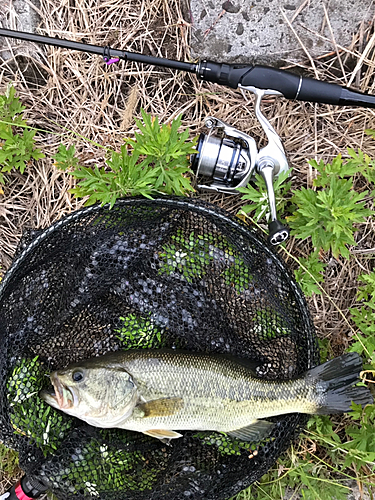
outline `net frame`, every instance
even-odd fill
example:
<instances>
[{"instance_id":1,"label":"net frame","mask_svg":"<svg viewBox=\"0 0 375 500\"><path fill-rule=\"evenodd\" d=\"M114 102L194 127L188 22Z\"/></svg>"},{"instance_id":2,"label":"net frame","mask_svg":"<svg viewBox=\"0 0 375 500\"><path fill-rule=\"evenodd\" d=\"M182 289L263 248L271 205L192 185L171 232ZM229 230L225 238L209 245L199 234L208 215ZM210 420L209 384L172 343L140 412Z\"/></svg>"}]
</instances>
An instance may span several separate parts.
<instances>
[{"instance_id":1,"label":"net frame","mask_svg":"<svg viewBox=\"0 0 375 500\"><path fill-rule=\"evenodd\" d=\"M128 480L126 491L99 491L101 499L191 498L224 499L232 496L248 486L265 474L280 454L288 448L306 422L306 416L294 414L276 418L274 439L257 446L257 454L251 453L255 448L241 449L239 453L224 455L229 443L223 439L220 444L208 437L201 438L201 443L197 444L196 433L190 431L168 448L152 439L146 439L141 435L133 435L127 442L115 431L108 442L94 429L76 421L64 440L63 450L45 454L30 436L17 434L10 416L9 388L6 382L19 357L19 352L11 348L15 332L2 320L0 327L0 338L4 354L0 367L1 373L6 373L1 387L0 439L20 452L20 464L27 474L47 483L59 498L99 498L95 486L79 488L73 485L74 481L62 478L61 469L63 461L66 470L67 457L77 456L77 442L82 443L79 449L90 448L90 444L95 443L94 450L108 445L114 454L118 449L139 453L143 460L147 454L149 478L159 464L162 469L152 487L138 488L135 484L141 473L138 466L133 467L134 484ZM47 265L38 261L38 251L44 257L59 251L54 245L59 238L61 244L93 227L94 221L100 220L98 233L90 236L97 239L102 231L110 238L108 225L100 225L107 216L112 232L119 230L117 214L123 215L137 209L158 213L173 214L175 218L174 237L178 232L180 223L184 224L186 238L193 227L197 232L197 222L209 221L206 229L215 227L227 242L226 251L234 245L239 256L242 252L243 263L260 275L253 280L262 284L274 309L287 310L277 314L266 312L266 323L261 324L265 329L290 313L290 308L295 306L302 331L269 341L264 338L260 344L266 352L264 366L269 366L273 348L284 355L285 348L292 346L282 340L297 335L293 341L296 345L294 370L290 372L280 365L258 372L265 378L288 378L299 375L319 363L318 347L313 324L303 294L279 256L262 238L241 221L218 207L198 200L174 197L151 200L132 198L118 200L112 210L96 205L78 210L41 232L36 232L22 241L17 256L0 285L0 318L10 298L20 286L27 291L27 275ZM168 286L198 287L200 294L204 291L193 272L193 286L186 277L173 276ZM208 245L204 252L211 257L212 252L225 252L218 237L215 243L218 247ZM223 352L222 342L211 343L203 345L204 351ZM130 224L147 227L143 219L132 218ZM293 303L286 306L277 302L290 295ZM158 248L162 248L166 241L171 242L171 234L163 236ZM194 338L188 346L191 350L200 350L199 345ZM267 268L265 262L273 267L268 276L258 272ZM148 239L156 230L153 221L148 227ZM243 342L238 350L230 346L229 352L236 355L242 352ZM200 457L197 461L192 458L192 446ZM72 258L72 240L66 249ZM149 292L146 278L140 286ZM287 292L280 290L280 283L286 286ZM191 457L181 463L180 456ZM95 463L95 468L101 468L101 463ZM115 345L109 345L107 350L112 350ZM32 337L25 335L28 343ZM110 281L105 286L112 287Z\"/></svg>"}]
</instances>

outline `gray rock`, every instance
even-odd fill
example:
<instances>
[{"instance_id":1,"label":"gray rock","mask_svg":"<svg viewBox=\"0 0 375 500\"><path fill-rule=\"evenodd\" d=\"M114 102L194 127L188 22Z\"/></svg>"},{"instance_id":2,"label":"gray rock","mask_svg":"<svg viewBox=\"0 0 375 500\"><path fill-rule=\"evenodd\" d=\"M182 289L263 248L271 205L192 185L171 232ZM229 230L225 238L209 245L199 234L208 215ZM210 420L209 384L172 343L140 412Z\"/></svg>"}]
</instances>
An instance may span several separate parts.
<instances>
[{"instance_id":1,"label":"gray rock","mask_svg":"<svg viewBox=\"0 0 375 500\"><path fill-rule=\"evenodd\" d=\"M33 7L33 5L38 9L40 9L40 0L31 0L29 3L24 0L13 0L13 6L17 15L17 19L18 29L22 31L35 32L36 29L41 19L37 12Z\"/></svg>"},{"instance_id":2,"label":"gray rock","mask_svg":"<svg viewBox=\"0 0 375 500\"><path fill-rule=\"evenodd\" d=\"M0 60L6 63L10 69L14 71L19 70L30 83L42 84L46 76L40 66L35 64L32 60L42 62L43 47L31 43L10 38L0 37ZM35 32L41 20L36 10L40 8L40 4L39 0L12 0L0 0L0 27L33 33Z\"/></svg>"},{"instance_id":3,"label":"gray rock","mask_svg":"<svg viewBox=\"0 0 375 500\"><path fill-rule=\"evenodd\" d=\"M24 0L0 0L0 25L4 28L33 33L36 32L36 29L41 20L37 12L33 7L33 5L38 9L40 8L40 4L39 0L32 0L28 1ZM1 58L5 61L9 60L12 56L11 52L8 49L8 41L13 49L14 54L22 53L23 55L30 50L30 46L25 52L25 47L27 46L27 42L17 42L15 39L0 37L0 42Z\"/></svg>"},{"instance_id":4,"label":"gray rock","mask_svg":"<svg viewBox=\"0 0 375 500\"><path fill-rule=\"evenodd\" d=\"M191 0L190 16L193 26L191 40L193 57L205 58L221 62L266 64L279 66L288 62L299 62L307 57L291 27L284 16L286 16L304 46L311 56L315 57L335 50L329 25L330 22L336 44L346 47L350 45L353 33L357 33L361 21L371 21L374 8L374 0L332 0L328 2L321 0L255 0L251 1L235 0ZM323 5L327 6L328 24Z\"/></svg>"},{"instance_id":5,"label":"gray rock","mask_svg":"<svg viewBox=\"0 0 375 500\"><path fill-rule=\"evenodd\" d=\"M0 0L0 23L5 28L15 29L20 31L35 32L36 29L41 20L36 10L36 9L40 9L40 0L13 0L12 2L9 0Z\"/></svg>"}]
</instances>

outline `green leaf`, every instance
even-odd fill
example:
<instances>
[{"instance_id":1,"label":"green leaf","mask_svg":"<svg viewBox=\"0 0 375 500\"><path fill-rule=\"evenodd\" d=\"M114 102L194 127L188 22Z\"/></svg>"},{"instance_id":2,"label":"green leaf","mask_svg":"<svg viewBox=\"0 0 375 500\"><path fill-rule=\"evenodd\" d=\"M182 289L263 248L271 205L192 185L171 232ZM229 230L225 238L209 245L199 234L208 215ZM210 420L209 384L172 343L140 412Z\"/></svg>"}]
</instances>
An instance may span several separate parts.
<instances>
[{"instance_id":1,"label":"green leaf","mask_svg":"<svg viewBox=\"0 0 375 500\"><path fill-rule=\"evenodd\" d=\"M351 318L354 322L360 331L353 339L354 343L350 346L349 351L356 352L364 356L368 359L372 358L373 354L375 351L375 271L370 272L372 273L360 275L358 279L360 283L364 283L364 285L358 287L357 294L357 300L361 307L354 307L350 309Z\"/></svg>"},{"instance_id":2,"label":"green leaf","mask_svg":"<svg viewBox=\"0 0 375 500\"><path fill-rule=\"evenodd\" d=\"M307 429L311 430L315 432L321 436L326 437L340 444L341 444L341 440L337 433L333 428L333 424L329 416L323 415L313 415L309 420L307 424Z\"/></svg>"},{"instance_id":3,"label":"green leaf","mask_svg":"<svg viewBox=\"0 0 375 500\"><path fill-rule=\"evenodd\" d=\"M158 119L149 116L142 108L141 112L143 121L135 120L140 132L135 134L135 140L126 139L120 153L115 151L110 151L106 163L106 168L88 168L80 166L74 156L74 150L61 147L55 158L59 168L65 169L72 165L75 169L69 173L79 181L78 186L70 191L77 196L88 196L87 204L92 204L98 201L103 204L108 203L113 206L117 198L124 196L132 196L141 195L149 198L158 193L184 195L194 190L187 176L191 173L189 166L189 155L195 152L195 141L187 142L189 131L182 133L177 132L182 120L180 116L169 125L159 125Z\"/></svg>"},{"instance_id":4,"label":"green leaf","mask_svg":"<svg viewBox=\"0 0 375 500\"><path fill-rule=\"evenodd\" d=\"M245 196L240 199L246 201L251 201L252 203L243 206L240 211L246 214L255 212L254 215L255 220L258 221L264 218L268 221L270 217L268 194L265 182L262 176L256 173L255 180L257 186L255 189L250 183L245 187L241 187L236 189ZM285 182L291 173L291 169L283 172L274 180L274 190L275 194L277 211L279 215L283 214L289 201L290 196L288 196L291 186L291 182Z\"/></svg>"},{"instance_id":5,"label":"green leaf","mask_svg":"<svg viewBox=\"0 0 375 500\"><path fill-rule=\"evenodd\" d=\"M326 266L326 264L319 259L319 252L317 251L308 256L308 258L299 258L300 269L294 271L295 278L301 287L304 294L311 297L313 293L317 294L321 294L322 292L318 284L323 282L324 278L323 274Z\"/></svg>"},{"instance_id":6,"label":"green leaf","mask_svg":"<svg viewBox=\"0 0 375 500\"><path fill-rule=\"evenodd\" d=\"M68 168L72 168L77 169L79 164L79 160L75 156L75 145L70 145L68 150L64 144L60 144L57 153L53 157L55 161L55 164L57 168L64 171L68 169Z\"/></svg>"},{"instance_id":7,"label":"green leaf","mask_svg":"<svg viewBox=\"0 0 375 500\"><path fill-rule=\"evenodd\" d=\"M4 183L5 179L1 173L10 172L13 168L18 170L23 174L28 164L33 160L37 160L45 156L39 149L35 148L35 144L34 137L36 132L34 130L23 128L19 134L16 133L17 126L22 127L26 124L22 117L25 108L15 96L15 88L9 85L5 94L0 96L0 138L3 141L0 146L0 183Z\"/></svg>"},{"instance_id":8,"label":"green leaf","mask_svg":"<svg viewBox=\"0 0 375 500\"><path fill-rule=\"evenodd\" d=\"M322 160L318 163L314 160L309 161L310 165L316 169L320 173L317 178L313 182L314 186L321 187L330 186L333 177L338 178L353 177L358 174L364 174L369 166L370 160L369 156L365 154L360 150L356 153L353 149L349 148L347 150L350 157L350 160L343 161L341 154L332 160L332 163L325 164Z\"/></svg>"},{"instance_id":9,"label":"green leaf","mask_svg":"<svg viewBox=\"0 0 375 500\"><path fill-rule=\"evenodd\" d=\"M342 179L335 175L327 176L327 185L318 191L305 188L295 192L292 201L297 208L293 215L287 218L289 224L291 228L291 234L301 239L311 238L313 245L316 249L331 250L335 258L341 255L347 258L351 257L346 245L355 245L354 234L356 230L354 224L365 221L367 216L372 214L371 210L366 208L363 199L368 194L367 190L358 194L353 188L352 180Z\"/></svg>"}]
</instances>

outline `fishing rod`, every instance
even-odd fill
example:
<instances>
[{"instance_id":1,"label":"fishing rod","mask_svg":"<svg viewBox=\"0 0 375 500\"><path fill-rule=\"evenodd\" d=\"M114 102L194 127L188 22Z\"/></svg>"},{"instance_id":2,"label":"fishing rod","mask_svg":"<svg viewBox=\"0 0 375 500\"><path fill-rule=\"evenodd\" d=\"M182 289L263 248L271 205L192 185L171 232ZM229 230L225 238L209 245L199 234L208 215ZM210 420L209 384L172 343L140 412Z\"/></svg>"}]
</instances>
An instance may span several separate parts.
<instances>
[{"instance_id":1,"label":"fishing rod","mask_svg":"<svg viewBox=\"0 0 375 500\"><path fill-rule=\"evenodd\" d=\"M198 63L192 63L145 55L140 53L118 50L108 46L104 47L52 37L6 29L0 29L0 36L9 37L36 43L50 45L100 55L108 65L121 60L138 62L145 64L166 67L196 74L201 80L215 83L235 89L240 88L254 87L265 90L272 89L282 94L285 98L326 104L359 106L375 108L375 96L352 90L338 85L300 76L287 71L260 65L235 65L204 60Z\"/></svg>"},{"instance_id":2,"label":"fishing rod","mask_svg":"<svg viewBox=\"0 0 375 500\"><path fill-rule=\"evenodd\" d=\"M375 96L356 91L337 85L294 74L283 70L261 65L241 65L221 63L205 60L196 63L186 62L151 56L139 53L120 50L57 38L0 28L0 36L14 38L36 43L50 45L100 55L106 64L110 65L121 60L138 62L144 64L165 67L196 74L200 80L214 83L234 89L247 90L255 95L255 113L268 139L268 144L258 151L255 139L215 117L208 117L204 123L210 132L200 134L197 147L198 153L191 157L191 166L198 179L203 181L197 185L200 189L238 195L238 188L246 186L256 173L260 174L266 182L270 211L269 230L269 242L273 245L277 245L288 239L290 229L277 219L275 195L273 185L274 179L281 173L289 170L288 160L280 138L270 123L261 111L260 104L263 97L269 95L283 96L288 99L335 105L345 105L375 108Z\"/></svg>"}]
</instances>

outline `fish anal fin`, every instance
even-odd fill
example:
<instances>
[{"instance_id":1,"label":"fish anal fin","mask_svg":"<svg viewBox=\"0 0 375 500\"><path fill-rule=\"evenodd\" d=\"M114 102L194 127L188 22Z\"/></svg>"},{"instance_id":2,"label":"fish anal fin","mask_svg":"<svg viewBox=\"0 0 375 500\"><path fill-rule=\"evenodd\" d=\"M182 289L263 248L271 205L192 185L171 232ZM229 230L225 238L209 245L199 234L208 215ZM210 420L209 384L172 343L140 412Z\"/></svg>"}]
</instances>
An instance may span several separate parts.
<instances>
[{"instance_id":1,"label":"fish anal fin","mask_svg":"<svg viewBox=\"0 0 375 500\"><path fill-rule=\"evenodd\" d=\"M271 422L264 420L253 420L248 426L227 432L230 436L243 441L247 441L258 442L268 437L272 430L275 424Z\"/></svg>"},{"instance_id":2,"label":"fish anal fin","mask_svg":"<svg viewBox=\"0 0 375 500\"><path fill-rule=\"evenodd\" d=\"M167 440L174 439L182 437L182 434L180 434L174 431L162 429L151 429L143 432L145 434L161 440Z\"/></svg>"},{"instance_id":3,"label":"fish anal fin","mask_svg":"<svg viewBox=\"0 0 375 500\"><path fill-rule=\"evenodd\" d=\"M184 402L182 398L176 398L163 398L155 400L148 401L144 403L137 405L137 413L144 418L168 416L173 415L183 408Z\"/></svg>"}]
</instances>

